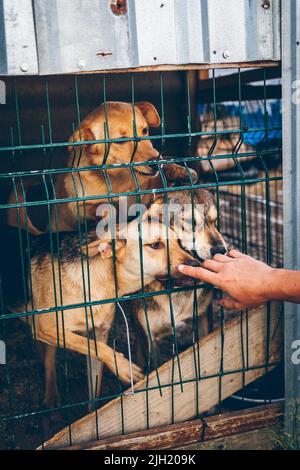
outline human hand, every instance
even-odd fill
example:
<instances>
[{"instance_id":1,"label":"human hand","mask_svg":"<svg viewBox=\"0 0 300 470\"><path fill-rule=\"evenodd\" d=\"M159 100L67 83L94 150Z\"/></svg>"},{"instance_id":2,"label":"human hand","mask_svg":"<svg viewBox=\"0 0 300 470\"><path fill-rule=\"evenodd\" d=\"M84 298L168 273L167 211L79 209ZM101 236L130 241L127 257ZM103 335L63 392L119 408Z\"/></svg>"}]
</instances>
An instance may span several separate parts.
<instances>
[{"instance_id":1,"label":"human hand","mask_svg":"<svg viewBox=\"0 0 300 470\"><path fill-rule=\"evenodd\" d=\"M219 254L215 255L213 259L204 261L201 267L197 268L181 265L178 269L184 274L202 280L202 281L216 286L228 295L219 301L226 309L233 309L254 308L272 299L272 281L274 269L259 261L236 250L231 250L227 256Z\"/></svg>"}]
</instances>

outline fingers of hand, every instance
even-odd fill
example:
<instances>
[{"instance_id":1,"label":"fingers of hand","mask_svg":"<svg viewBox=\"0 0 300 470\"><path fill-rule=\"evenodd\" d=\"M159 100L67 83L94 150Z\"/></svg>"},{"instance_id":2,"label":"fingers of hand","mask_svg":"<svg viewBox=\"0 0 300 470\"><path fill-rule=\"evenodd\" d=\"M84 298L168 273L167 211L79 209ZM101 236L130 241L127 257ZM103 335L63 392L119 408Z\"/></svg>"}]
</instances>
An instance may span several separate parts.
<instances>
[{"instance_id":1,"label":"fingers of hand","mask_svg":"<svg viewBox=\"0 0 300 470\"><path fill-rule=\"evenodd\" d=\"M244 254L239 251L234 249L235 250L231 250L228 254L229 257L234 258L240 258L246 255L244 255Z\"/></svg>"},{"instance_id":2,"label":"fingers of hand","mask_svg":"<svg viewBox=\"0 0 300 470\"><path fill-rule=\"evenodd\" d=\"M201 267L199 268L192 267L184 265L181 265L178 267L179 271L188 276L199 279L205 282L212 284L216 281L216 274L206 269Z\"/></svg>"},{"instance_id":3,"label":"fingers of hand","mask_svg":"<svg viewBox=\"0 0 300 470\"><path fill-rule=\"evenodd\" d=\"M213 260L218 261L220 263L229 263L233 261L233 258L231 258L228 256L227 256L220 254L216 254L213 258Z\"/></svg>"},{"instance_id":4,"label":"fingers of hand","mask_svg":"<svg viewBox=\"0 0 300 470\"><path fill-rule=\"evenodd\" d=\"M213 272L215 273L219 273L223 266L223 264L219 262L214 259L209 259L204 261L203 266L204 268Z\"/></svg>"}]
</instances>

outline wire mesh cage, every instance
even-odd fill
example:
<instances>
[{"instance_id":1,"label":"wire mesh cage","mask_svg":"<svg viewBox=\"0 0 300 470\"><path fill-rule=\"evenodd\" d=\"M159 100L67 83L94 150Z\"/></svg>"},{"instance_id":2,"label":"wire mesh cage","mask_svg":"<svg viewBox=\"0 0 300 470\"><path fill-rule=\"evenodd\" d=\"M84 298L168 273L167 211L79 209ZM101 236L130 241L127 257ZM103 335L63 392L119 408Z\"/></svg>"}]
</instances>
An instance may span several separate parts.
<instances>
[{"instance_id":1,"label":"wire mesh cage","mask_svg":"<svg viewBox=\"0 0 300 470\"><path fill-rule=\"evenodd\" d=\"M0 448L60 447L182 421L224 409L224 400L274 368L281 361L280 308L268 305L258 311L226 312L217 304L220 293L211 286L180 280L176 268L181 262L196 265L232 246L276 266L282 265L282 214L280 88L267 80L280 74L279 69L257 69L249 72L238 69L226 78L226 96L224 100L224 77L215 71L205 80L198 80L198 72L163 72L7 79L7 105L0 108L1 196L0 213L2 250L0 316L1 338L6 349L6 362L1 367L1 397ZM110 220L122 212L124 199L128 203L125 219L98 237L103 219ZM173 215L185 205L189 207L188 228ZM146 233L149 216L154 224L154 233Z\"/></svg>"},{"instance_id":2,"label":"wire mesh cage","mask_svg":"<svg viewBox=\"0 0 300 470\"><path fill-rule=\"evenodd\" d=\"M223 181L231 180L238 177L242 174L249 179L256 178L256 184L246 187L245 194L246 201L242 202L239 196L239 190L221 188L222 220L224 235L232 238L233 245L242 249L247 244L247 251L251 256L258 257L266 262L271 259L265 250L265 243L264 236L266 229L264 218L260 218L259 214L264 212L260 205L269 204L270 218L270 243L274 248L270 249L273 264L277 267L283 267L283 199L281 177L281 150L282 142L281 119L281 99L277 98L275 88L281 85L281 79L272 79L267 82L272 89L272 98L267 99L255 99L255 95L247 96L239 104L235 101L218 102L214 107L214 103L205 103L198 106L200 125L203 133L197 147L197 155L202 156L210 156L211 151L216 158L212 166L208 158L201 165L202 174L209 179L215 169ZM241 235L243 231L239 225L243 203L247 208L247 228L248 234L244 234L244 241ZM258 179L264 175L266 169L273 178L267 192L264 184L259 184ZM242 139L233 130L241 124L245 131ZM215 125L220 132L219 139L215 141L214 136L208 133L214 131ZM264 85L264 81L259 81L259 75L254 84L258 88ZM232 157L238 151L240 160L237 168L237 161ZM264 153L263 161L259 159L260 151ZM248 128L258 130L255 132L245 132ZM233 219L231 211L236 211ZM226 158L227 153L231 157ZM271 128L265 131L267 127Z\"/></svg>"}]
</instances>

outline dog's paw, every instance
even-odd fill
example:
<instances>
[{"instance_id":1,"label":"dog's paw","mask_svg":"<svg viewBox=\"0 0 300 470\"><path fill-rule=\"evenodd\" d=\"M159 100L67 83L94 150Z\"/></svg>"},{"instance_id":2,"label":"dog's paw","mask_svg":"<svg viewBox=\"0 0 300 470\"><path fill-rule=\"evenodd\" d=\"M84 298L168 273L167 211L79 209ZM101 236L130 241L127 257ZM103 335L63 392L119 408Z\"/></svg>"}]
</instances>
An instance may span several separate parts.
<instances>
[{"instance_id":1,"label":"dog's paw","mask_svg":"<svg viewBox=\"0 0 300 470\"><path fill-rule=\"evenodd\" d=\"M184 173L180 176L177 179L177 181L181 182L187 185L190 184L196 184L198 181L198 175L196 171L188 167L188 169L184 168Z\"/></svg>"},{"instance_id":2,"label":"dog's paw","mask_svg":"<svg viewBox=\"0 0 300 470\"><path fill-rule=\"evenodd\" d=\"M192 184L196 184L198 181L198 175L196 171L190 168L189 169L190 176L189 180L191 177L192 181Z\"/></svg>"},{"instance_id":3,"label":"dog's paw","mask_svg":"<svg viewBox=\"0 0 300 470\"><path fill-rule=\"evenodd\" d=\"M143 373L140 367L135 364L136 363L131 362L131 368L130 365L130 361L124 357L124 355L120 353L117 353L116 361L117 363L117 371L115 371L115 373L122 382L126 385L130 384L131 382L131 370L132 372L132 379L134 383L135 383L143 379Z\"/></svg>"},{"instance_id":4,"label":"dog's paw","mask_svg":"<svg viewBox=\"0 0 300 470\"><path fill-rule=\"evenodd\" d=\"M173 163L171 164L164 164L163 166L163 170L166 177L170 182L182 181L183 182L191 184L196 184L198 180L198 176L195 170L188 168L188 169L182 166Z\"/></svg>"}]
</instances>

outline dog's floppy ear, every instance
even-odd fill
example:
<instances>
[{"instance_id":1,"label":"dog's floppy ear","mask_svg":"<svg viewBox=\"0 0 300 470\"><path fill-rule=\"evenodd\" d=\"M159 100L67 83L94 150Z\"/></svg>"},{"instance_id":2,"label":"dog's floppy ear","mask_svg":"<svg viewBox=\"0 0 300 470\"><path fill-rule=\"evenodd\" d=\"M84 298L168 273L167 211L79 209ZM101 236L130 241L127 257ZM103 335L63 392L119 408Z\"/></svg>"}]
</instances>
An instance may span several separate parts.
<instances>
[{"instance_id":1,"label":"dog's floppy ear","mask_svg":"<svg viewBox=\"0 0 300 470\"><path fill-rule=\"evenodd\" d=\"M100 243L98 249L101 255L102 259L105 259L113 257L114 250L113 249L113 244L112 240L108 239L110 240L104 240L100 241ZM127 240L115 239L115 249L116 253L125 246Z\"/></svg>"},{"instance_id":2,"label":"dog's floppy ear","mask_svg":"<svg viewBox=\"0 0 300 470\"><path fill-rule=\"evenodd\" d=\"M112 257L113 257L113 242L110 237L105 239L100 239L86 245L82 247L82 253L90 258L92 258L99 254L101 255L102 259L106 259ZM125 246L126 240L116 238L115 241L115 249L116 253Z\"/></svg>"},{"instance_id":3,"label":"dog's floppy ear","mask_svg":"<svg viewBox=\"0 0 300 470\"><path fill-rule=\"evenodd\" d=\"M81 148L85 148L87 152L92 154L92 153L96 154L97 152L97 144L91 144L87 143L77 146L78 145L74 146L72 144L76 142L85 141L87 142L96 140L96 138L93 131L87 126L82 126L81 128L76 130L75 132L69 139L70 144L71 144L68 148L69 152L71 153L77 150L77 148L79 152Z\"/></svg>"},{"instance_id":4,"label":"dog's floppy ear","mask_svg":"<svg viewBox=\"0 0 300 470\"><path fill-rule=\"evenodd\" d=\"M100 240L96 240L96 241L89 243L88 245L84 244L82 247L82 251L83 255L90 258L95 257L98 253L99 255L99 248Z\"/></svg>"},{"instance_id":5,"label":"dog's floppy ear","mask_svg":"<svg viewBox=\"0 0 300 470\"><path fill-rule=\"evenodd\" d=\"M147 102L139 102L135 104L137 108L139 108L145 118L147 122L150 127L159 127L161 122L161 120L157 110L156 109L151 103Z\"/></svg>"}]
</instances>

